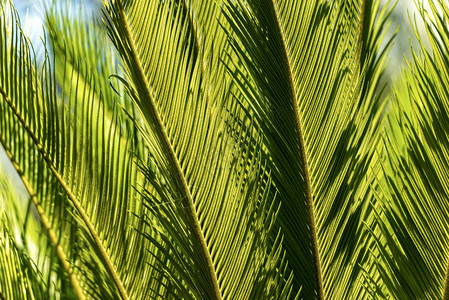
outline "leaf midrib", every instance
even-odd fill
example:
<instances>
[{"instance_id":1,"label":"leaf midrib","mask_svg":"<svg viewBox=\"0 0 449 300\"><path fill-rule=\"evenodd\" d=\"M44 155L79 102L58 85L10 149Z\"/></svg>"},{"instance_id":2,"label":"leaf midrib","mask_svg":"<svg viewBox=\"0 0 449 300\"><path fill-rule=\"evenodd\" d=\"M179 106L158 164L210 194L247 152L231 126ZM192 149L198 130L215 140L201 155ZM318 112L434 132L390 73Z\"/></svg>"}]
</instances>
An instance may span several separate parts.
<instances>
[{"instance_id":1,"label":"leaf midrib","mask_svg":"<svg viewBox=\"0 0 449 300\"><path fill-rule=\"evenodd\" d=\"M307 224L308 224L314 270L315 286L318 300L324 299L324 294L323 283L319 250L316 225L313 199L312 190L307 153L302 124L300 118L299 107L297 103L297 96L294 84L291 65L287 50L287 46L281 29L280 18L276 10L273 0L267 0L269 3L269 8L270 14L276 27L275 29L278 42L282 47L282 59L284 64L283 67L288 79L289 93L292 107L294 111L294 119L297 135L297 141L299 148L299 152L304 179L306 201L307 217Z\"/></svg>"}]
</instances>

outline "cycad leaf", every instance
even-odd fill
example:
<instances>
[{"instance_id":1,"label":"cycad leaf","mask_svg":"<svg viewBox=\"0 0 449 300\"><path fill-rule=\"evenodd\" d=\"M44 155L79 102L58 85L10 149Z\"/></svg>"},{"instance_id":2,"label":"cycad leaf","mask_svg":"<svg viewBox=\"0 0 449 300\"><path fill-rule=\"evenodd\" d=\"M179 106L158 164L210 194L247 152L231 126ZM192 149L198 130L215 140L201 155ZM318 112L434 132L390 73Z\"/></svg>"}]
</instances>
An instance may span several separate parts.
<instances>
[{"instance_id":1,"label":"cycad leaf","mask_svg":"<svg viewBox=\"0 0 449 300\"><path fill-rule=\"evenodd\" d=\"M379 1L229 1L226 14L230 26L229 36L240 59L234 63L236 70L241 63L246 67L234 76L247 100L242 105L250 109L263 129L268 156L273 160L270 166L281 206L277 224L285 235L284 241L289 265L293 271L295 289L303 288L302 297L309 299L316 297L343 298L363 296L362 270L359 266L367 263L369 239L363 222L369 219L370 183L372 179L368 174L373 153L370 144L376 140L376 125L379 115L380 99L375 92L385 58L385 52L379 52L381 40L385 30L385 20L390 11L387 7L379 12Z\"/></svg>"},{"instance_id":2,"label":"cycad leaf","mask_svg":"<svg viewBox=\"0 0 449 300\"><path fill-rule=\"evenodd\" d=\"M72 87L68 93L59 96L49 61L45 62L42 71L36 71L27 42L17 25L13 26L2 18L2 29L0 57L0 69L1 113L0 130L1 142L17 170L24 173L23 179L28 182L30 195L35 199L34 204L42 208L39 212L42 222L47 218L46 229L51 237L53 247L66 253L59 256L62 264L67 264L66 270L73 279L74 289L80 299L86 296L95 297L118 298L120 293L126 298L125 286L131 295L140 291L150 273L140 269L139 261L127 261L128 254L139 257L144 254L145 241L132 227L141 222L131 214L140 212L139 203L136 199L131 186L137 181L126 137L117 125L117 117L113 115L111 120L106 120L102 98L93 101L95 88L87 75L65 74L63 81ZM66 70L66 65L56 65L56 74L59 68ZM76 281L83 281L83 288L76 287ZM142 281L128 280L136 276L142 277ZM70 267L71 262L79 268ZM5 34L7 30L11 31L11 35Z\"/></svg>"},{"instance_id":3,"label":"cycad leaf","mask_svg":"<svg viewBox=\"0 0 449 300\"><path fill-rule=\"evenodd\" d=\"M192 39L192 22L179 1L108 1L110 35L120 54L127 73L128 87L146 122L140 129L150 152L153 156L162 178L157 177L143 161L140 165L148 180L158 192L156 196L146 195L149 213L146 219L150 231L144 233L164 255L160 257L169 260L161 271L167 278L170 286L159 297L253 299L251 298L289 297L288 285L284 290L285 281L283 264L279 265L281 254L279 237L270 250L268 240L276 213L277 205L268 205L267 198L269 194L264 162L259 160L260 142L248 148L248 138L253 129L250 125L244 130L235 124L223 107L232 97L223 73L218 71L218 61L209 48L201 43L201 39ZM231 114L238 114L234 105Z\"/></svg>"},{"instance_id":4,"label":"cycad leaf","mask_svg":"<svg viewBox=\"0 0 449 300\"><path fill-rule=\"evenodd\" d=\"M105 116L111 123L113 114L125 116L123 111L116 111L116 104L123 106L128 111L133 112L131 101L123 90L123 86L105 79L113 74L120 75L120 65L113 50L113 46L108 37L103 23L82 6L74 13L69 3L54 4L51 8L47 8L46 19L46 28L48 32L49 41L55 56L55 65L66 65L66 70L62 69L55 75L60 86L64 89L64 93L68 94L77 82L63 82L65 73L70 74L77 77L78 82L88 83L93 85L88 87L95 94L91 97L97 102L102 97L105 111ZM128 124L123 129L127 130L128 135L132 135L132 125ZM78 102L82 102L83 95L80 93ZM129 120L124 118L123 122ZM84 78L85 74L89 77ZM114 89L110 88L112 84Z\"/></svg>"},{"instance_id":5,"label":"cycad leaf","mask_svg":"<svg viewBox=\"0 0 449 300\"><path fill-rule=\"evenodd\" d=\"M48 297L48 289L45 285L36 268L29 256L25 255L12 236L10 230L7 225L3 215L0 225L0 299L41 299L44 297Z\"/></svg>"},{"instance_id":6,"label":"cycad leaf","mask_svg":"<svg viewBox=\"0 0 449 300\"><path fill-rule=\"evenodd\" d=\"M0 299L37 299L44 298L49 296L49 286L45 284L43 277L33 260L27 254L25 247L18 242L20 234L17 234L21 231L18 222L11 219L18 218L16 214L17 210L11 205L17 203L18 198L14 193L10 182L5 178L0 177ZM67 280L68 276L61 276L60 280ZM57 268L55 263L52 268Z\"/></svg>"},{"instance_id":7,"label":"cycad leaf","mask_svg":"<svg viewBox=\"0 0 449 300\"><path fill-rule=\"evenodd\" d=\"M389 201L383 201L384 234L386 246L383 274L391 296L396 299L449 299L448 279L448 233L449 211L447 207L449 188L447 184L449 156L447 152L449 145L448 133L449 91L449 63L448 59L449 33L447 29L447 21L449 17L449 10L444 1L433 2L429 1L431 12L424 11L422 2L418 0L417 5L420 15L424 20L425 28L431 47L428 51L423 44L424 38L416 33L420 46L419 53L413 52L413 57L408 63L408 69L404 71L402 79L403 83L396 88L394 96L385 139L385 154L387 161L384 166L386 178L383 193Z\"/></svg>"}]
</instances>

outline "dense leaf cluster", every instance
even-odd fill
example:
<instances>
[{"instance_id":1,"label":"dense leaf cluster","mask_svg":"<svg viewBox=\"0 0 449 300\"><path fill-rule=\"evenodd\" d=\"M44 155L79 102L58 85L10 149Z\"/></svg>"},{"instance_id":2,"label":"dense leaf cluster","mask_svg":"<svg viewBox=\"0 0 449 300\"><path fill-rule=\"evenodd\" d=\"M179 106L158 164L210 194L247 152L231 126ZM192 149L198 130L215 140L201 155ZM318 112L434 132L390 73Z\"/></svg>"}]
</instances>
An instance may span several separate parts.
<instances>
[{"instance_id":1,"label":"dense leaf cluster","mask_svg":"<svg viewBox=\"0 0 449 300\"><path fill-rule=\"evenodd\" d=\"M23 204L5 176L0 177L0 299L400 299L449 299L449 183L449 29L449 9L444 1L429 1L430 12L417 3L430 45L427 49L416 31L420 45L400 79L387 96L380 82L394 37L386 38L393 5L381 6L380 0L275 0L103 0L101 19L85 10L73 13L68 4L54 4L46 9L44 57L37 57L28 38L23 34L17 13L9 0L0 1L0 144L28 193Z\"/></svg>"}]
</instances>

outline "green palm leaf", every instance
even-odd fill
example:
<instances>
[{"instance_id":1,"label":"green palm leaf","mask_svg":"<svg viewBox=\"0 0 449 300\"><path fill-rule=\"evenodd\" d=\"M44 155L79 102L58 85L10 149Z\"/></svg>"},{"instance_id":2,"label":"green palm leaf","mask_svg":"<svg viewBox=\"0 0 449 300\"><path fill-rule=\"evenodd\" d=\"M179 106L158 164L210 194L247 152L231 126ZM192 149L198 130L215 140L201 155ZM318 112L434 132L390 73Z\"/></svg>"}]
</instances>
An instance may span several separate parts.
<instances>
[{"instance_id":1,"label":"green palm leaf","mask_svg":"<svg viewBox=\"0 0 449 300\"><path fill-rule=\"evenodd\" d=\"M0 142L31 198L23 226L14 226L3 216L0 228L0 298L155 299L306 299L421 298L441 296L446 268L445 251L427 250L446 246L441 238L445 233L445 151L438 141L445 141L444 126L437 127L438 134L429 126L444 122L445 77L446 21L435 12L435 24L427 26L435 54L414 59L395 100L404 105L402 97L414 99L404 114L395 107L384 141L388 148L397 137L402 143L393 151L382 152L380 131L384 109L383 87L379 85L392 39L383 44L391 8L389 3L381 9L379 0L322 1L264 0L211 1L207 0L104 0L103 23L81 10L77 21L65 5L49 7L46 17L48 48L43 65L36 63L30 43L21 31L16 12L2 1L0 29ZM12 234L18 227L23 238L36 221L38 236L18 239ZM10 270L25 267L14 278ZM27 241L37 244L37 255ZM426 274L424 281L412 273ZM417 204L412 201L417 197L424 200Z\"/></svg>"},{"instance_id":2,"label":"green palm leaf","mask_svg":"<svg viewBox=\"0 0 449 300\"><path fill-rule=\"evenodd\" d=\"M226 78L212 67L215 62L208 57L209 49L197 46L196 33L183 3L150 1L130 2L110 1L107 7L111 18L108 24L110 34L122 58L130 83L128 87L142 113L145 123L142 129L149 152L153 154L162 176L156 180L148 168L142 167L147 179L159 190L156 197L147 196L147 206L154 215L154 219L146 221L153 227L158 227L157 234L166 243L159 245L162 252L166 246L176 254L168 259L174 269L168 278L177 283L180 297L186 297L209 298L263 298L282 293L284 298L288 290L282 291L283 271L277 275L276 262L281 254L278 239L271 250L267 250L267 235L270 231L276 208L266 204L268 195L262 174L264 167L258 159L260 148L245 147L250 129L238 132L231 119L227 119L223 106L232 95L226 88ZM186 280L187 287L178 285L181 280ZM242 249L239 256L234 249ZM176 279L176 274L183 275Z\"/></svg>"},{"instance_id":3,"label":"green palm leaf","mask_svg":"<svg viewBox=\"0 0 449 300\"><path fill-rule=\"evenodd\" d=\"M142 137L130 142L126 131L121 130L118 109L106 106L116 101L102 99L112 94L96 83L101 76L95 68L81 67L73 55L76 45L67 40L61 45L54 37L60 30L52 18L48 18L55 51L55 69L53 73L49 61L44 64L43 75L35 71L26 42L22 52L7 35L2 37L2 111L6 117L1 127L2 143L18 170L27 169L23 181L29 183L29 193L34 195L33 188L44 186L45 194L33 197L35 206L44 206L39 216L53 238L53 246L61 251L60 259L69 277L73 278L72 287L78 297L109 298L208 298L212 297L247 298L289 298L289 290L280 246L281 235L270 249L267 242L278 207L268 204L269 183L264 164L259 157L260 145L255 148L244 146L249 134L234 125L234 118L229 118L221 103L213 103L210 98L216 97L225 103L231 93L218 85L226 81L220 77L213 81L210 69L200 68L204 50L200 48L195 59L187 46L191 39L185 32L188 22L172 3L157 5L148 2L147 7L160 9L154 22L164 22L172 39L162 39L167 43L180 42L181 47L172 47L175 61L159 71L167 85L158 86L158 103L146 101L156 97L149 92L146 75L141 72L144 66L137 57L133 38L124 41L133 51L120 53L125 57L123 64L132 82L119 77L141 112L126 111ZM118 5L109 7L113 21L125 26L116 27L122 31L129 26L124 10ZM137 175L130 151L132 143L143 142L142 151L135 152L140 171ZM183 83L175 87L167 74L172 67L179 68L176 80ZM18 26L11 31L24 41ZM60 203L55 203L50 195L61 195ZM12 89L12 85L31 87L35 89ZM54 75L60 83L62 94L58 92ZM110 33L114 38L115 30L110 22ZM87 51L86 56L99 55L94 51ZM122 41L115 40L118 50ZM114 19L114 13L119 13L120 19ZM14 69L16 60L21 67ZM54 206L62 211L56 213Z\"/></svg>"},{"instance_id":4,"label":"green palm leaf","mask_svg":"<svg viewBox=\"0 0 449 300\"><path fill-rule=\"evenodd\" d=\"M420 44L419 53L413 51L413 57L408 63L408 69L403 72L400 84L396 87L385 137L385 179L382 204L383 231L386 237L381 248L385 253L386 263L382 264L384 276L390 295L396 299L447 299L449 295L447 279L448 269L447 225L449 218L447 207L447 200L449 193L447 184L448 162L447 150L448 146L447 130L449 105L448 83L449 66L447 58L448 41L447 20L449 16L449 9L443 1L429 2L430 12L425 11L422 2L418 1L417 6L421 17L424 21L427 36L430 42L430 50L426 49L423 42L424 38L419 35L415 23L415 32Z\"/></svg>"},{"instance_id":5,"label":"green palm leaf","mask_svg":"<svg viewBox=\"0 0 449 300\"><path fill-rule=\"evenodd\" d=\"M69 94L58 95L48 59L44 64L42 72L36 71L27 41L21 33L18 25L2 23L2 40L1 113L4 117L0 126L2 144L19 173L24 172L23 180L38 209L41 221L72 283L73 289L79 298L83 298L87 295L98 297L102 295L113 298L117 298L114 285L120 286L119 274L124 256L133 252L141 252L140 243L134 248L128 246L131 239L139 239L139 235L131 229L127 230L131 235L125 233L134 218L131 213L139 211L136 205L123 208L125 198L129 199L133 194L131 183L135 177L132 167L130 154L126 147L119 147L121 132L113 122L106 122L100 100L94 107L92 91L87 84L82 84L79 76L73 73L64 75L64 82L70 83L77 82ZM122 231L120 247L108 248L119 236L110 232ZM11 37L5 36L5 28L11 29ZM77 249L96 249L79 253ZM113 185L119 178L123 185ZM81 289L80 276L84 283ZM130 272L120 274L126 277ZM66 65L58 66L65 70Z\"/></svg>"},{"instance_id":6,"label":"green palm leaf","mask_svg":"<svg viewBox=\"0 0 449 300\"><path fill-rule=\"evenodd\" d=\"M0 299L10 299L14 298L23 299L27 299L39 298L43 298L47 296L46 292L47 290L45 282L37 267L32 260L27 254L25 247L19 243L17 235L19 220L13 220L7 216L16 216L12 212L17 211L17 207L10 207L15 205L18 199L13 190L12 184L3 177L0 181L0 281ZM52 267L57 268L57 262Z\"/></svg>"},{"instance_id":7,"label":"green palm leaf","mask_svg":"<svg viewBox=\"0 0 449 300\"><path fill-rule=\"evenodd\" d=\"M379 1L335 1L331 3L324 1L275 1L231 1L227 7L226 16L232 28L229 33L236 51L245 69L238 78L238 84L248 100L241 105L250 108L263 130L268 154L272 160L271 166L274 184L279 192L278 198L281 203L278 224L285 236L284 244L287 252L287 259L294 274L295 289L303 288L302 296L306 298L355 298L364 296L362 267L368 264L368 249L374 240L368 237L364 223L370 219L370 166L373 155L371 144L376 142L375 125L378 121L381 103L374 91L383 68L385 52L378 53L385 28L385 21L391 11L386 8L378 12ZM252 76L245 77L245 70ZM235 68L241 70L236 61ZM379 12L379 19L373 18Z\"/></svg>"},{"instance_id":8,"label":"green palm leaf","mask_svg":"<svg viewBox=\"0 0 449 300\"><path fill-rule=\"evenodd\" d=\"M2 218L0 237L0 261L1 265L0 270L0 299L27 299L27 295L29 299L42 298L46 296L46 287L43 282L31 259L23 253L13 237L11 236L11 232L6 224L7 222Z\"/></svg>"}]
</instances>

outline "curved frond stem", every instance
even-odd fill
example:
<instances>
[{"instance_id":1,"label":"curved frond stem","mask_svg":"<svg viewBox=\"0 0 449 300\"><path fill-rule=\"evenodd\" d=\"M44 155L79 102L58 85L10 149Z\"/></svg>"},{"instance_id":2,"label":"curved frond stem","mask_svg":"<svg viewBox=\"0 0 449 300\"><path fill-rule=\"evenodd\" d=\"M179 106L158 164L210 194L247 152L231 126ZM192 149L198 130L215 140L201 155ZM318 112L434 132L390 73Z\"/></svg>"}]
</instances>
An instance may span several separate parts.
<instances>
[{"instance_id":1,"label":"curved frond stem","mask_svg":"<svg viewBox=\"0 0 449 300\"><path fill-rule=\"evenodd\" d=\"M155 120L155 129L157 137L160 139L164 152L169 163L170 170L173 175L177 187L181 193L182 200L187 210L188 220L192 227L195 240L199 244L203 258L207 261L209 283L216 299L222 299L222 297L215 269L204 235L204 233L200 225L198 216L188 184L180 165L175 152L164 125L156 106L155 100L152 96L150 91L148 82L141 64L138 52L135 44L132 35L122 2L118 0L119 17L125 26L124 30L125 34L125 38L129 45L132 52L131 58L131 62L134 66L135 70L138 70L137 74L133 74L134 78L139 84L136 85L137 91L142 98L141 101L145 101L150 105L142 105L142 112L148 120Z\"/></svg>"},{"instance_id":2,"label":"curved frond stem","mask_svg":"<svg viewBox=\"0 0 449 300\"><path fill-rule=\"evenodd\" d=\"M37 198L36 194L33 189L30 183L24 175L24 171L23 171L6 145L2 139L0 138L0 142L1 143L9 160L19 176L27 191L31 198L31 200L35 207L39 215L41 224L44 227L48 237L53 246L60 261L65 271L68 275L74 291L78 299L81 300L87 299L86 298L78 280L74 274L66 255L63 249L60 245L57 237L46 215ZM0 292L0 299L7 299L3 297ZM0 89L0 93L4 96L3 90ZM0 136L2 136L0 131Z\"/></svg>"},{"instance_id":3,"label":"curved frond stem","mask_svg":"<svg viewBox=\"0 0 449 300\"><path fill-rule=\"evenodd\" d=\"M316 226L315 215L309 167L307 156L307 151L304 138L303 129L301 122L296 92L294 85L292 71L287 49L286 42L282 33L281 28L280 19L276 11L275 3L271 0L269 0L270 10L271 15L276 26L276 33L278 40L282 45L283 62L284 62L283 68L289 79L289 90L288 92L294 112L295 121L295 125L297 133L297 140L299 148L299 152L304 179L307 213L307 222L309 231L312 255L313 259L315 283L317 299L324 299L324 294L323 283L320 259Z\"/></svg>"},{"instance_id":4,"label":"curved frond stem","mask_svg":"<svg viewBox=\"0 0 449 300\"><path fill-rule=\"evenodd\" d=\"M71 190L69 186L65 181L54 165L51 159L45 151L43 145L39 141L39 140L19 112L15 106L8 97L6 92L0 87L0 93L3 97L5 101L13 112L34 143L37 149L53 174L58 181L59 182L81 217L87 227L104 262L107 270L109 274L112 278L122 298L127 300L128 296L111 260L102 243L97 232L81 204L77 199L75 195Z\"/></svg>"}]
</instances>

